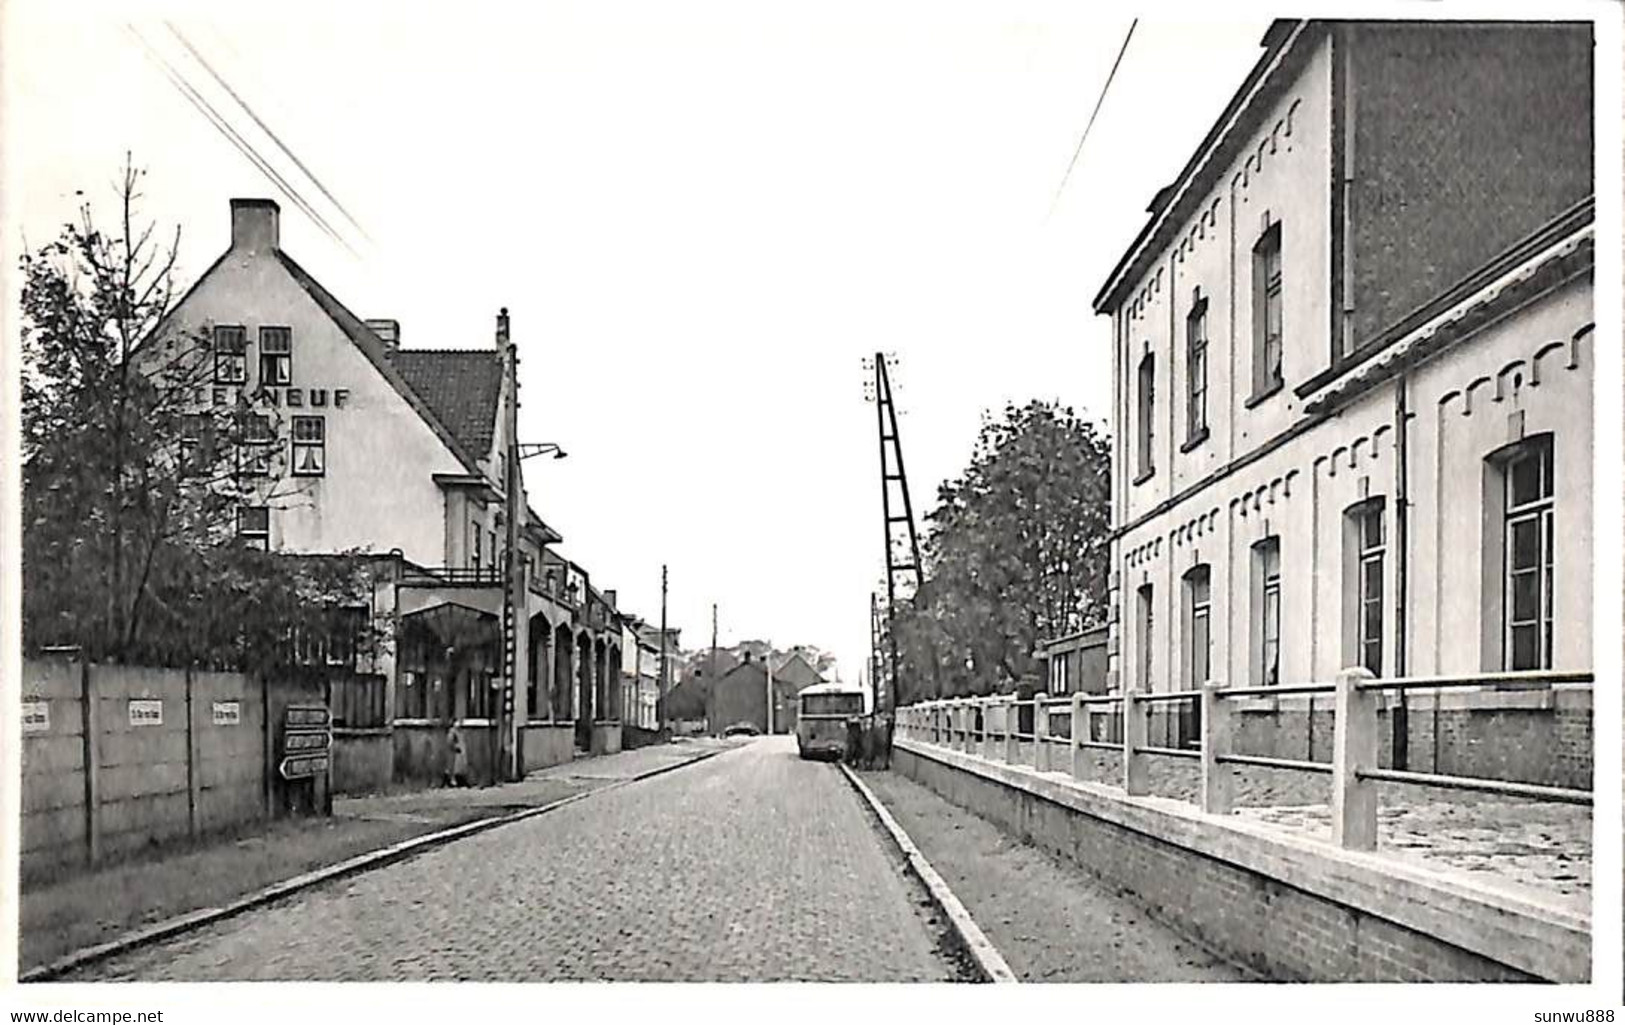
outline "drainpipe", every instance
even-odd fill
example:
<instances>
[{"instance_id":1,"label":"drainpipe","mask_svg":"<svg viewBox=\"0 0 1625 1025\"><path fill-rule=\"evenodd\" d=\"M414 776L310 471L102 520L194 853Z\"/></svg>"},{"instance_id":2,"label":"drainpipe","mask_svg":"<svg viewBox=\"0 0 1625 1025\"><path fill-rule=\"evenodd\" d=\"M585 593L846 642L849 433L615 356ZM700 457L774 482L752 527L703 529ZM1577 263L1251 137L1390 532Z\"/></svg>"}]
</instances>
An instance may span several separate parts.
<instances>
[{"instance_id":1,"label":"drainpipe","mask_svg":"<svg viewBox=\"0 0 1625 1025\"><path fill-rule=\"evenodd\" d=\"M1396 676L1403 677L1407 671L1408 519L1408 451L1407 436L1409 372L1402 372L1396 381L1395 398L1395 447L1396 451L1395 490L1395 531L1396 567L1394 668ZM1404 771L1408 764L1408 709L1406 692L1401 689L1393 717L1393 767Z\"/></svg>"}]
</instances>

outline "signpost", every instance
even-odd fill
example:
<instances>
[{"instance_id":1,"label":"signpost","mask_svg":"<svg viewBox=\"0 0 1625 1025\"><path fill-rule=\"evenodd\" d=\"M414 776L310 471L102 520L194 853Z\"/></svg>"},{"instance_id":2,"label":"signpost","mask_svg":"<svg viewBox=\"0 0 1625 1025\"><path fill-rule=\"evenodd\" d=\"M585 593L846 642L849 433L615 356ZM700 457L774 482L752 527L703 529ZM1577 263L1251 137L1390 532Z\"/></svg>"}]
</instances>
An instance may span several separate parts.
<instances>
[{"instance_id":1,"label":"signpost","mask_svg":"<svg viewBox=\"0 0 1625 1025\"><path fill-rule=\"evenodd\" d=\"M331 719L329 709L320 705L293 705L285 710L283 731L282 756L278 772L286 780L304 779L327 774L331 747Z\"/></svg>"}]
</instances>

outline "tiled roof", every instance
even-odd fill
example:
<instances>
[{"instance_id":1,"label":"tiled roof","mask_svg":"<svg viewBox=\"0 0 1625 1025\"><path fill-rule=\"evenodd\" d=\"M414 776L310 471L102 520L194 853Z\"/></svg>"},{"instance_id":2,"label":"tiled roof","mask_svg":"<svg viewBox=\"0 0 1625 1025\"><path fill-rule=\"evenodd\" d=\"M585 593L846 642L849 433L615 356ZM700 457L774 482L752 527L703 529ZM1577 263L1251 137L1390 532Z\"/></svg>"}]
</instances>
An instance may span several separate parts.
<instances>
[{"instance_id":1,"label":"tiled roof","mask_svg":"<svg viewBox=\"0 0 1625 1025\"><path fill-rule=\"evenodd\" d=\"M502 381L502 368L497 352L493 350L400 350L390 355L390 360L416 393L426 402L461 446L478 459L490 451Z\"/></svg>"}]
</instances>

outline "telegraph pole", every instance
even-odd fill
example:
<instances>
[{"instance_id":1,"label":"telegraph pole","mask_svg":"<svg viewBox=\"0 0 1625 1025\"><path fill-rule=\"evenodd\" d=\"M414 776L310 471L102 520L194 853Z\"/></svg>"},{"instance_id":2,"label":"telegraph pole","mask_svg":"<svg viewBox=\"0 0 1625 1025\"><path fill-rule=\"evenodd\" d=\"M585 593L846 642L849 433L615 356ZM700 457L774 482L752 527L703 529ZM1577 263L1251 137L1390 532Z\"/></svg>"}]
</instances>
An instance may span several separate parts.
<instances>
[{"instance_id":1,"label":"telegraph pole","mask_svg":"<svg viewBox=\"0 0 1625 1025\"><path fill-rule=\"evenodd\" d=\"M716 657L718 641L717 614L717 605L713 602L712 615L712 632L707 673L708 678L714 687L716 668Z\"/></svg>"},{"instance_id":2,"label":"telegraph pole","mask_svg":"<svg viewBox=\"0 0 1625 1025\"><path fill-rule=\"evenodd\" d=\"M503 306L498 317L497 340L506 364L507 387L511 389L504 418L507 436L503 464L504 510L506 518L506 544L502 562L503 574L502 638L503 654L502 691L495 738L493 776L497 783L518 778L515 708L517 676L526 672L528 687L528 626L525 573L519 550L524 503L520 501L520 446L517 439L517 351L511 341L508 310Z\"/></svg>"},{"instance_id":3,"label":"telegraph pole","mask_svg":"<svg viewBox=\"0 0 1625 1025\"><path fill-rule=\"evenodd\" d=\"M668 711L668 674L667 603L667 566L662 564L659 682L657 726L662 729L666 728Z\"/></svg>"},{"instance_id":4,"label":"telegraph pole","mask_svg":"<svg viewBox=\"0 0 1625 1025\"><path fill-rule=\"evenodd\" d=\"M885 674L885 708L879 707L881 691L878 678L876 686L877 712L895 708L901 672L896 631L896 609L900 591L906 591L905 598L917 592L923 580L922 564L901 448L896 409L885 355L877 352L873 358L874 381L866 387L866 397L876 403L879 438L887 588L886 620L889 662ZM894 498L900 499L901 513L894 508Z\"/></svg>"}]
</instances>

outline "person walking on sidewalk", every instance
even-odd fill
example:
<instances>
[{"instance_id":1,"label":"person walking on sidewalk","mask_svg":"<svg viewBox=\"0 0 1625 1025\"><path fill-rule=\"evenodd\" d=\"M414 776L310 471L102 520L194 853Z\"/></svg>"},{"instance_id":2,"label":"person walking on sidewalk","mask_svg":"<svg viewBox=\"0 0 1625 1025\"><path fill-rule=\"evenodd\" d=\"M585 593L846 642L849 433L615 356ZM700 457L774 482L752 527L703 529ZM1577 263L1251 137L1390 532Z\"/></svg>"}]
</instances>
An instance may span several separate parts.
<instances>
[{"instance_id":1,"label":"person walking on sidewalk","mask_svg":"<svg viewBox=\"0 0 1625 1025\"><path fill-rule=\"evenodd\" d=\"M446 781L447 786L455 786L460 787L468 785L469 768L466 747L461 731L457 723L453 722L447 731L447 742L450 759L450 765Z\"/></svg>"}]
</instances>

